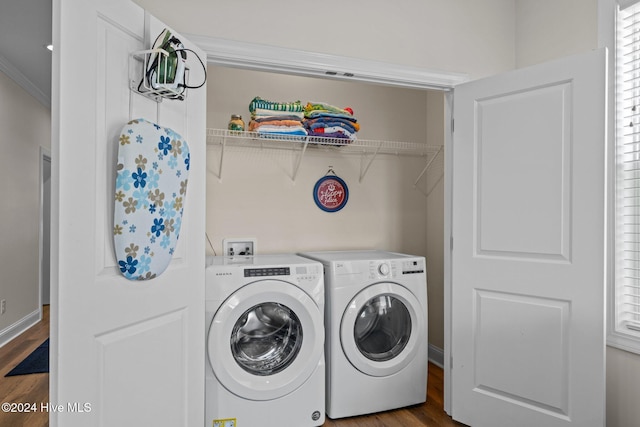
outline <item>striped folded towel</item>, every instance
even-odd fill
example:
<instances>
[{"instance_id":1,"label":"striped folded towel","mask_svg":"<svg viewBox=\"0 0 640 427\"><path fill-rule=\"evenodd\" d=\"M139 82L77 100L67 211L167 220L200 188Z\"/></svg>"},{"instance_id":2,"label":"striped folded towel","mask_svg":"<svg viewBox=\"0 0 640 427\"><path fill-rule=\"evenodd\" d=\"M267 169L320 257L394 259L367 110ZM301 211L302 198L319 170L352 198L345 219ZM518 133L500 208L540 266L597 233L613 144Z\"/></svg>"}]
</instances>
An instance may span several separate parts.
<instances>
[{"instance_id":1,"label":"striped folded towel","mask_svg":"<svg viewBox=\"0 0 640 427\"><path fill-rule=\"evenodd\" d=\"M277 111L295 112L299 113L304 111L304 107L302 105L300 101L288 102L275 102L263 99L259 97L255 97L251 102L249 106L249 111L253 114L258 109Z\"/></svg>"}]
</instances>

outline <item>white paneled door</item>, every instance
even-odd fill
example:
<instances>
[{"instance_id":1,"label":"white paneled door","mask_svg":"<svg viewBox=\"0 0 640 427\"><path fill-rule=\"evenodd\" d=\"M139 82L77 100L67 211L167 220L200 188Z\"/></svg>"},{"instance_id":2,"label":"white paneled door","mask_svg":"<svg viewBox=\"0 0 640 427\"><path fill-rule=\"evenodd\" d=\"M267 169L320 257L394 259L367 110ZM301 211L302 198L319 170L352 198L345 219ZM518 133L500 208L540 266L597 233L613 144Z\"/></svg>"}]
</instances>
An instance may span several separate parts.
<instances>
[{"instance_id":1,"label":"white paneled door","mask_svg":"<svg viewBox=\"0 0 640 427\"><path fill-rule=\"evenodd\" d=\"M148 47L165 26L130 0L89 1L83 0L53 0L54 53L53 62L52 143L53 183L52 222L52 298L50 418L52 426L201 426L204 422L204 277L206 89L190 90L185 101L168 100L158 103L131 91L129 87L129 54ZM173 129L184 137L190 148L191 162L180 238L169 268L155 279L144 281L130 281L121 275L113 248L113 218L117 154L120 130L128 121L140 117ZM194 81L199 78L200 65L191 52L187 59ZM206 61L205 55L187 40L178 36L186 46L195 50Z\"/></svg>"},{"instance_id":2,"label":"white paneled door","mask_svg":"<svg viewBox=\"0 0 640 427\"><path fill-rule=\"evenodd\" d=\"M596 51L456 86L454 106L452 228L452 417L466 424L479 427L604 426L605 389L605 127L606 51Z\"/></svg>"}]
</instances>

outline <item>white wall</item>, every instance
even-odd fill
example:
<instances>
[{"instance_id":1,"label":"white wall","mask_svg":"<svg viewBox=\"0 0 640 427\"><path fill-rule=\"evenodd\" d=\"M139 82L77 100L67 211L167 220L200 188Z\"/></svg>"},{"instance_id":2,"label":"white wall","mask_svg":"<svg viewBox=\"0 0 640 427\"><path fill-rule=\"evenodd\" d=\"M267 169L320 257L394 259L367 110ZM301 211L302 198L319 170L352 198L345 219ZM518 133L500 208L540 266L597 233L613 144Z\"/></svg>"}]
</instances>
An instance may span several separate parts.
<instances>
[{"instance_id":1,"label":"white wall","mask_svg":"<svg viewBox=\"0 0 640 427\"><path fill-rule=\"evenodd\" d=\"M522 67L591 50L597 48L598 37L597 30L597 0L516 0L516 67Z\"/></svg>"},{"instance_id":2,"label":"white wall","mask_svg":"<svg viewBox=\"0 0 640 427\"><path fill-rule=\"evenodd\" d=\"M180 2L178 7L172 0L134 0L139 4L180 32L337 55L355 57L419 67L427 69L466 73L475 78L494 74L515 67L515 0L486 0L480 1L458 0L368 0L325 0L321 4L303 3L293 0L281 0L276 3L259 0L246 0L239 2L219 2L208 0L188 0Z\"/></svg>"},{"instance_id":3,"label":"white wall","mask_svg":"<svg viewBox=\"0 0 640 427\"><path fill-rule=\"evenodd\" d=\"M0 120L2 156L0 156L0 192L2 199L0 206L0 270L2 277L0 281L0 299L6 299L6 313L0 316L0 342L3 332L11 335L11 327L30 317L39 310L38 304L39 300L39 179L40 146L50 148L50 134L51 118L50 111L7 76L0 71Z\"/></svg>"},{"instance_id":4,"label":"white wall","mask_svg":"<svg viewBox=\"0 0 640 427\"><path fill-rule=\"evenodd\" d=\"M608 346L606 355L607 359L607 389L606 393L607 405L607 427L625 427L638 425L640 422L640 407L638 404L638 396L640 393L640 355L639 355Z\"/></svg>"}]
</instances>

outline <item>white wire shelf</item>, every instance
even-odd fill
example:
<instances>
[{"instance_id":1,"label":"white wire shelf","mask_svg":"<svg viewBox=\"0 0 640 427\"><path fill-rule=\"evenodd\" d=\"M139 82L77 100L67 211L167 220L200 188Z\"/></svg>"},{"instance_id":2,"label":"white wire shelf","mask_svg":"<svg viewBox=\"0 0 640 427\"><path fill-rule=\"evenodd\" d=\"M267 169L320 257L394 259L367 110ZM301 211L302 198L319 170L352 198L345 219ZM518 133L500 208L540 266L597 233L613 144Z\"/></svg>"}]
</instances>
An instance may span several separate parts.
<instances>
[{"instance_id":1,"label":"white wire shelf","mask_svg":"<svg viewBox=\"0 0 640 427\"><path fill-rule=\"evenodd\" d=\"M330 150L335 153L356 154L363 156L363 162L361 162L360 181L361 183L374 160L379 155L390 155L420 157L425 157L426 166L415 181L414 187L444 147L420 143L380 140L367 140L361 139L353 140L312 136L263 134L264 133L208 128L207 133L207 146L221 146L220 162L218 179L222 179L222 168L224 156L224 150L227 143L237 147L251 147L265 149L280 149L300 152L295 164L291 179L295 181L302 158L309 147L320 149Z\"/></svg>"},{"instance_id":2,"label":"white wire shelf","mask_svg":"<svg viewBox=\"0 0 640 427\"><path fill-rule=\"evenodd\" d=\"M353 141L341 138L332 138L312 136L284 135L263 134L256 132L242 132L208 128L207 133L207 145L222 145L228 141L233 141L234 145L246 147L253 147L283 149L298 149L305 144L322 148L338 149L345 152L367 153L376 152L380 154L409 155L414 156L428 156L438 153L442 147L429 145L421 143L380 140L368 140L358 139Z\"/></svg>"}]
</instances>

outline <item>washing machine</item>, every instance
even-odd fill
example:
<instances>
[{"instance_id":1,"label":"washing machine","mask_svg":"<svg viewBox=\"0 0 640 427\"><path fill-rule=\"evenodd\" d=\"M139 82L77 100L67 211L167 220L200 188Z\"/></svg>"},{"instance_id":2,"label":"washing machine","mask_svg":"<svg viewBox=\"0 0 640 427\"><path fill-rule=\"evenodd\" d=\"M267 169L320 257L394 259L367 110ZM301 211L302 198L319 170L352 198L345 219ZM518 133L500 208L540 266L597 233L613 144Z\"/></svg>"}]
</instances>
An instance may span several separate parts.
<instances>
[{"instance_id":1,"label":"washing machine","mask_svg":"<svg viewBox=\"0 0 640 427\"><path fill-rule=\"evenodd\" d=\"M301 253L300 255L323 263L325 276L325 303L326 409L327 417L340 418L383 411L426 402L428 361L426 261L424 257L381 251L334 251Z\"/></svg>"},{"instance_id":2,"label":"washing machine","mask_svg":"<svg viewBox=\"0 0 640 427\"><path fill-rule=\"evenodd\" d=\"M320 426L325 420L324 296L323 267L320 263L291 254L278 255L259 255L247 257L208 257L206 269L206 330L205 397L206 427L243 427Z\"/></svg>"}]
</instances>

